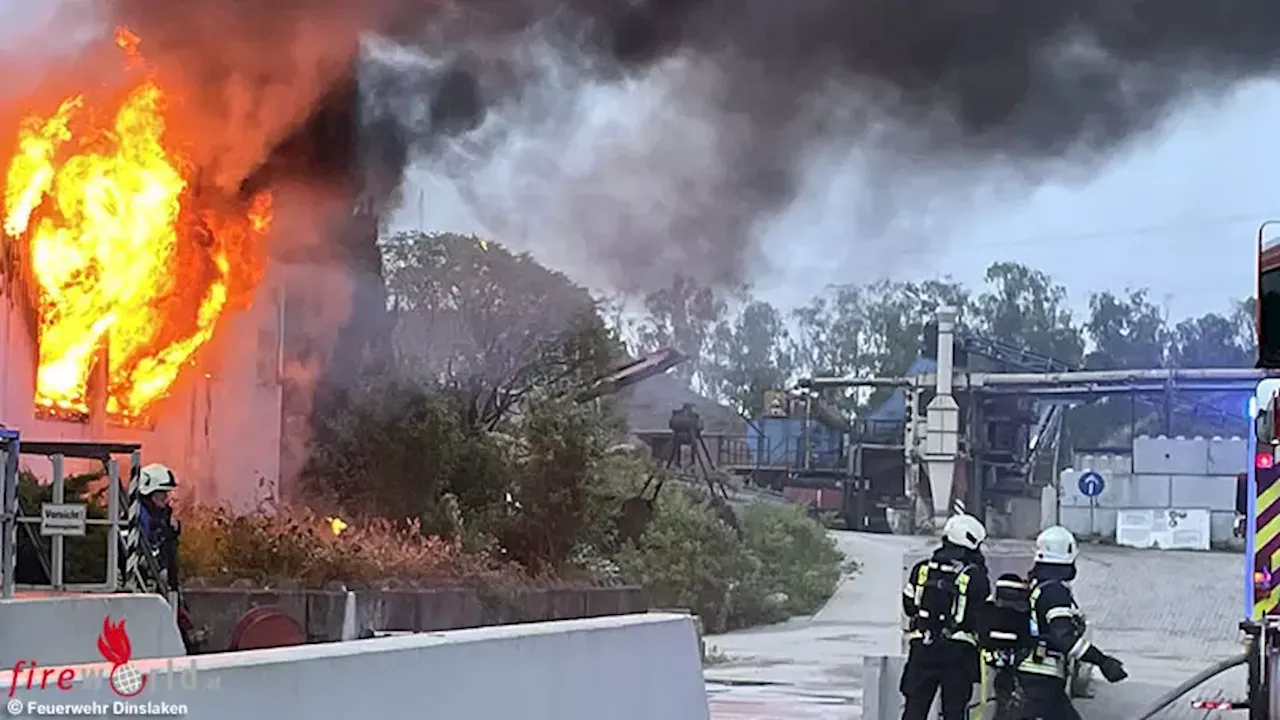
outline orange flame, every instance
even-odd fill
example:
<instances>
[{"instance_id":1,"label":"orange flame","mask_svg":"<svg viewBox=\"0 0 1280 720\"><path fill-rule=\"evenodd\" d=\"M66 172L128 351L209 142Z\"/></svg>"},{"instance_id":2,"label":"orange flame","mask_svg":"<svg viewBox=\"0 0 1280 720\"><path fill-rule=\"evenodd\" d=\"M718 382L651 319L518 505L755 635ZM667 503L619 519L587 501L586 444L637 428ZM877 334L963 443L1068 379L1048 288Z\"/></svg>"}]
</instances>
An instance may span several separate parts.
<instances>
[{"instance_id":1,"label":"orange flame","mask_svg":"<svg viewBox=\"0 0 1280 720\"><path fill-rule=\"evenodd\" d=\"M248 300L261 275L260 240L271 224L271 197L261 193L245 206L231 207L199 196L192 188L193 171L176 150L166 146L165 91L144 68L138 36L120 27L115 40L139 76L115 108L88 108L81 94L65 100L51 116L26 118L5 179L3 233L21 242L38 288L39 358L36 382L36 404L49 409L87 413L89 377L105 342L107 353L107 411L118 416L139 417L167 394L182 369L209 340L226 309Z\"/></svg>"}]
</instances>

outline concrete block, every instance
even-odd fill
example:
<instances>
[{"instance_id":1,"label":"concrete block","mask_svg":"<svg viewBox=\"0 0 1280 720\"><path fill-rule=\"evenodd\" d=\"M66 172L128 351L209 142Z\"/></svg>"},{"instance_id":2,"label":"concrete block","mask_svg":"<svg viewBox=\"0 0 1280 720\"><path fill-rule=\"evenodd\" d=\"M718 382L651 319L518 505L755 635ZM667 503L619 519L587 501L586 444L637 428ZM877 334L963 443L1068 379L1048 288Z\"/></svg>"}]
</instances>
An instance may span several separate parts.
<instances>
[{"instance_id":1,"label":"concrete block","mask_svg":"<svg viewBox=\"0 0 1280 720\"><path fill-rule=\"evenodd\" d=\"M897 720L902 715L902 699L899 687L899 683L905 662L905 657L898 655L892 656L869 656L864 658L863 675L862 720Z\"/></svg>"},{"instance_id":2,"label":"concrete block","mask_svg":"<svg viewBox=\"0 0 1280 720\"><path fill-rule=\"evenodd\" d=\"M417 615L418 625L416 629L420 631L436 631L478 626L483 620L479 602L474 599L474 592L458 589L435 589L419 591L416 599L418 607Z\"/></svg>"},{"instance_id":3,"label":"concrete block","mask_svg":"<svg viewBox=\"0 0 1280 720\"><path fill-rule=\"evenodd\" d=\"M1211 542L1217 544L1230 544L1235 541L1234 526L1236 515L1233 509L1232 511L1212 511L1210 517L1210 524Z\"/></svg>"},{"instance_id":4,"label":"concrete block","mask_svg":"<svg viewBox=\"0 0 1280 720\"><path fill-rule=\"evenodd\" d=\"M1195 437L1139 436L1133 440L1133 472L1137 474L1152 474L1187 475L1204 474L1208 472L1209 440L1202 437Z\"/></svg>"},{"instance_id":5,"label":"concrete block","mask_svg":"<svg viewBox=\"0 0 1280 720\"><path fill-rule=\"evenodd\" d=\"M1113 508L1077 508L1061 508L1062 525L1070 530L1078 536L1114 537L1116 527L1117 509Z\"/></svg>"},{"instance_id":6,"label":"concrete block","mask_svg":"<svg viewBox=\"0 0 1280 720\"><path fill-rule=\"evenodd\" d=\"M1149 508L1170 506L1171 496L1171 476L1165 475L1136 475L1131 478L1128 496L1120 508L1141 507Z\"/></svg>"},{"instance_id":7,"label":"concrete block","mask_svg":"<svg viewBox=\"0 0 1280 720\"><path fill-rule=\"evenodd\" d=\"M204 588L184 591L184 597L191 615L196 623L208 628L207 641L207 649L212 652L226 651L230 646L232 632L239 619L251 608L249 591L241 589L227 588Z\"/></svg>"},{"instance_id":8,"label":"concrete block","mask_svg":"<svg viewBox=\"0 0 1280 720\"><path fill-rule=\"evenodd\" d=\"M1040 505L1040 529L1042 530L1057 523L1058 509L1058 498L1059 494L1056 487L1052 485L1047 485L1042 489Z\"/></svg>"},{"instance_id":9,"label":"concrete block","mask_svg":"<svg viewBox=\"0 0 1280 720\"><path fill-rule=\"evenodd\" d=\"M1008 536L1014 538L1034 538L1042 528L1041 526L1042 504L1040 499L1032 498L1017 497L1009 499L1008 523L1006 529Z\"/></svg>"},{"instance_id":10,"label":"concrete block","mask_svg":"<svg viewBox=\"0 0 1280 720\"><path fill-rule=\"evenodd\" d=\"M130 664L151 681L137 703L172 703L185 717L204 720L275 715L323 720L337 720L354 717L400 717L410 708L425 708L433 720L704 720L710 716L693 620L685 615L638 614L603 618L485 628L200 656L176 664L164 659L136 660ZM93 674L111 671L102 664L76 667L76 682L65 692L16 691L16 699L32 704L23 714L39 714L38 704L110 703L121 699L92 680ZM174 671L186 671L194 663L198 687L185 687ZM47 637L59 624L51 619L33 627ZM0 676L0 693L9 694L13 679ZM83 643L96 655L92 633Z\"/></svg>"},{"instance_id":11,"label":"concrete block","mask_svg":"<svg viewBox=\"0 0 1280 720\"><path fill-rule=\"evenodd\" d=\"M96 643L108 617L114 623L124 620L134 658L161 658L183 656L185 652L173 609L158 595L134 594L84 594L86 595L28 596L0 601L0 667L12 668L18 660L33 661L44 667L103 661Z\"/></svg>"},{"instance_id":12,"label":"concrete block","mask_svg":"<svg viewBox=\"0 0 1280 720\"><path fill-rule=\"evenodd\" d=\"M1210 439L1208 447L1209 452L1207 472L1214 475L1235 475L1239 473L1247 472L1250 461L1246 437L1236 437L1224 438L1216 437Z\"/></svg>"},{"instance_id":13,"label":"concrete block","mask_svg":"<svg viewBox=\"0 0 1280 720\"><path fill-rule=\"evenodd\" d=\"M1176 475L1171 478L1171 499L1169 506L1177 508L1207 508L1211 510L1234 510L1235 505L1236 483L1236 476L1210 475L1191 476Z\"/></svg>"},{"instance_id":14,"label":"concrete block","mask_svg":"<svg viewBox=\"0 0 1280 720\"><path fill-rule=\"evenodd\" d=\"M309 642L332 642L340 639L345 607L345 593L338 591L323 591L311 590L306 592L306 616L305 629Z\"/></svg>"},{"instance_id":15,"label":"concrete block","mask_svg":"<svg viewBox=\"0 0 1280 720\"><path fill-rule=\"evenodd\" d=\"M1088 499L1082 496L1078 487L1079 476L1082 472L1073 468L1061 470L1059 477L1060 495L1059 502L1062 507L1070 507L1087 506L1089 503Z\"/></svg>"}]
</instances>

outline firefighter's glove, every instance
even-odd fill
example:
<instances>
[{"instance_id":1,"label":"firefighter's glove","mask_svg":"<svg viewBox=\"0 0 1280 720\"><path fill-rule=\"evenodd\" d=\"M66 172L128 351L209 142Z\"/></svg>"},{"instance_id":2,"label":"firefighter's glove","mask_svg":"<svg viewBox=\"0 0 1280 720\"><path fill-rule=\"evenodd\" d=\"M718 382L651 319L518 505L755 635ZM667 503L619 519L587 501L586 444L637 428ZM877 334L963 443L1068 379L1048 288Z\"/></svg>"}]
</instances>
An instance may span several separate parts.
<instances>
[{"instance_id":1,"label":"firefighter's glove","mask_svg":"<svg viewBox=\"0 0 1280 720\"><path fill-rule=\"evenodd\" d=\"M1108 656L1099 664L1099 669L1106 680L1111 683L1117 683L1127 678L1128 674L1120 660L1114 657Z\"/></svg>"}]
</instances>

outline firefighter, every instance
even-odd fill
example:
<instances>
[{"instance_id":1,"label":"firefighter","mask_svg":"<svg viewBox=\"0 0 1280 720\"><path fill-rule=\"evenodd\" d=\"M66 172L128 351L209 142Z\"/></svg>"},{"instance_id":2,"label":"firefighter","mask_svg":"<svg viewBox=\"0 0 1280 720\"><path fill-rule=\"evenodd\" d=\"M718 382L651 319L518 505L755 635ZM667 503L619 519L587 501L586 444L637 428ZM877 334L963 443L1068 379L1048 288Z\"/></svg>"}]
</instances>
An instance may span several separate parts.
<instances>
[{"instance_id":1,"label":"firefighter","mask_svg":"<svg viewBox=\"0 0 1280 720\"><path fill-rule=\"evenodd\" d=\"M1018 716L1021 705L1021 690L1017 680L1017 668L1037 647L1030 636L1030 589L1027 581L1016 574L1007 573L996 579L994 592L984 608L979 631L979 646L983 660L992 670L992 688L994 692L995 708L994 720L1012 720Z\"/></svg>"},{"instance_id":2,"label":"firefighter","mask_svg":"<svg viewBox=\"0 0 1280 720\"><path fill-rule=\"evenodd\" d=\"M177 564L178 545L181 529L177 520L173 518L169 494L177 487L175 475L171 469L161 464L151 464L141 469L139 481L139 494L141 498L139 517L140 530L164 575L165 584L172 590L176 590L179 584Z\"/></svg>"},{"instance_id":3,"label":"firefighter","mask_svg":"<svg viewBox=\"0 0 1280 720\"><path fill-rule=\"evenodd\" d=\"M1068 585L1076 576L1077 543L1072 533L1062 526L1052 526L1037 536L1035 563L1030 573L1030 633L1036 648L1018 667L1018 680L1021 687L1024 716L1041 720L1079 720L1080 716L1071 703L1069 696L1069 660L1096 665L1108 682L1115 683L1127 678L1127 674L1120 660L1105 654L1086 639L1084 619Z\"/></svg>"},{"instance_id":4,"label":"firefighter","mask_svg":"<svg viewBox=\"0 0 1280 720\"><path fill-rule=\"evenodd\" d=\"M981 678L976 635L980 612L991 590L985 560L979 548L988 534L981 522L970 515L959 514L950 518L944 526L942 544L929 559L919 562L911 569L903 594L902 607L909 620L909 651L899 687L904 699L903 720L926 720L936 694L941 690L942 720L962 720L966 716L974 685Z\"/></svg>"}]
</instances>

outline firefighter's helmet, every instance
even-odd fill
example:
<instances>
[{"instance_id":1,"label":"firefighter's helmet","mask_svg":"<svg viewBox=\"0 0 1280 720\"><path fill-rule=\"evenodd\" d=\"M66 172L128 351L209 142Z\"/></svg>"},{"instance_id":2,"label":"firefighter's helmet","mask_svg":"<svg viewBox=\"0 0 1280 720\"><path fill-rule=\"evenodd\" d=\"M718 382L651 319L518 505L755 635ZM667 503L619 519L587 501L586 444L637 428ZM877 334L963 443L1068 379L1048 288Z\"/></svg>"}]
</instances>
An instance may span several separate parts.
<instances>
[{"instance_id":1,"label":"firefighter's helmet","mask_svg":"<svg viewBox=\"0 0 1280 720\"><path fill-rule=\"evenodd\" d=\"M943 533L944 538L953 544L972 550L977 550L981 544L986 538L987 532L983 524L975 517L965 514L956 514L949 518L944 526Z\"/></svg>"},{"instance_id":2,"label":"firefighter's helmet","mask_svg":"<svg viewBox=\"0 0 1280 720\"><path fill-rule=\"evenodd\" d=\"M164 465L156 463L143 467L140 473L139 484L139 494L145 497L157 492L168 492L174 490L177 486L175 475L171 469Z\"/></svg>"},{"instance_id":3,"label":"firefighter's helmet","mask_svg":"<svg viewBox=\"0 0 1280 720\"><path fill-rule=\"evenodd\" d=\"M1061 526L1053 526L1042 531L1036 539L1036 549L1035 562L1053 565L1074 565L1078 552L1077 540L1069 530Z\"/></svg>"}]
</instances>

